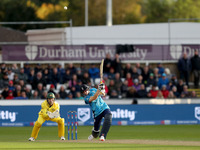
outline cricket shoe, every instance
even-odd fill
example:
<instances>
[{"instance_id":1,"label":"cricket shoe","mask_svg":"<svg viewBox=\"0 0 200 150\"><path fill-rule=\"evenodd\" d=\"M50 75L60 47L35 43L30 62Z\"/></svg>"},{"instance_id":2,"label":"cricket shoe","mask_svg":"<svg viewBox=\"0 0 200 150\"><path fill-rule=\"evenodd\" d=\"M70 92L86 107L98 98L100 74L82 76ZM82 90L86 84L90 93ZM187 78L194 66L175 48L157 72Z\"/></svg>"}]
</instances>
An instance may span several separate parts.
<instances>
[{"instance_id":1,"label":"cricket shoe","mask_svg":"<svg viewBox=\"0 0 200 150\"><path fill-rule=\"evenodd\" d=\"M27 140L30 141L34 141L36 140L32 137L31 137Z\"/></svg>"},{"instance_id":2,"label":"cricket shoe","mask_svg":"<svg viewBox=\"0 0 200 150\"><path fill-rule=\"evenodd\" d=\"M89 142L90 141L94 139L93 135L90 135L88 138Z\"/></svg>"},{"instance_id":3,"label":"cricket shoe","mask_svg":"<svg viewBox=\"0 0 200 150\"><path fill-rule=\"evenodd\" d=\"M105 141L105 140L104 136L101 136L99 140L101 141Z\"/></svg>"},{"instance_id":4,"label":"cricket shoe","mask_svg":"<svg viewBox=\"0 0 200 150\"><path fill-rule=\"evenodd\" d=\"M61 140L65 140L65 137L63 136L59 139Z\"/></svg>"}]
</instances>

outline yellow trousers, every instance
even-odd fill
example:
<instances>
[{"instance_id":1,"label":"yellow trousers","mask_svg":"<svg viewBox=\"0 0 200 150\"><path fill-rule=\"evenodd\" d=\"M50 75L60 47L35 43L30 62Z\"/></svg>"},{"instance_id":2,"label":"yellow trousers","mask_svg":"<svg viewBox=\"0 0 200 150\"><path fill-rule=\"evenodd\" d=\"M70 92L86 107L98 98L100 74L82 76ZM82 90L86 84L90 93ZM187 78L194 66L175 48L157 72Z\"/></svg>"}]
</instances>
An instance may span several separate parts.
<instances>
[{"instance_id":1,"label":"yellow trousers","mask_svg":"<svg viewBox=\"0 0 200 150\"><path fill-rule=\"evenodd\" d=\"M64 121L65 123L64 118L58 117L59 118L54 118L52 119L48 117L47 119L45 118L41 115L40 114L37 120L34 125L31 136L32 137L35 139L37 138L39 131L43 123L48 120L55 122L59 123L58 124L58 136L61 137L65 135L65 130Z\"/></svg>"}]
</instances>

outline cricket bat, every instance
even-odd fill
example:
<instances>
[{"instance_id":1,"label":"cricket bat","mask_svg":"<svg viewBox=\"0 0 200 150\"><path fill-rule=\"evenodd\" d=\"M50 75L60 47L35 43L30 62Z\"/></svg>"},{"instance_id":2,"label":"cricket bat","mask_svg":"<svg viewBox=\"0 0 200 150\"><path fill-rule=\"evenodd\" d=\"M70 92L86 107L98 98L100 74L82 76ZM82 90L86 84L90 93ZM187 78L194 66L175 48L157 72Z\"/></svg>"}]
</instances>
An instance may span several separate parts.
<instances>
[{"instance_id":1,"label":"cricket bat","mask_svg":"<svg viewBox=\"0 0 200 150\"><path fill-rule=\"evenodd\" d=\"M100 84L104 83L103 82L103 71L104 59L102 59L100 67Z\"/></svg>"}]
</instances>

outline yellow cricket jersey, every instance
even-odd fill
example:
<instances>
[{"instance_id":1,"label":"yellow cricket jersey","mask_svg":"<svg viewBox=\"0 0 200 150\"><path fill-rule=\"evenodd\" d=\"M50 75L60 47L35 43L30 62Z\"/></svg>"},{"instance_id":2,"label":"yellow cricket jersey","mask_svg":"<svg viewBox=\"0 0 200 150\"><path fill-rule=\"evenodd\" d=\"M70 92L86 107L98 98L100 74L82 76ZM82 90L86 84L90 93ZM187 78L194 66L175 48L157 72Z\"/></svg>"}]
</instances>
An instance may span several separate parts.
<instances>
[{"instance_id":1,"label":"yellow cricket jersey","mask_svg":"<svg viewBox=\"0 0 200 150\"><path fill-rule=\"evenodd\" d=\"M53 102L55 103L50 107L50 106L47 101L46 99L41 105L41 109L39 113L40 116L41 114L44 118L48 118L47 111L52 112L56 111L54 110L59 110L60 112L60 107L58 103L57 102Z\"/></svg>"}]
</instances>

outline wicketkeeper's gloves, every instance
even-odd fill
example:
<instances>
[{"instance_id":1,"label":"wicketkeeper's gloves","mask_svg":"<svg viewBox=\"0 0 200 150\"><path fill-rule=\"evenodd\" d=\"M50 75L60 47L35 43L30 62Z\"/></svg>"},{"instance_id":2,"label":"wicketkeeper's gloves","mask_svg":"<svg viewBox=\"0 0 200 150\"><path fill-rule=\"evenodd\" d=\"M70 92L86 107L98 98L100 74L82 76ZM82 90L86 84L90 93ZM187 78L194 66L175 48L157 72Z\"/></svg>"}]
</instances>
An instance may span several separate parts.
<instances>
[{"instance_id":1,"label":"wicketkeeper's gloves","mask_svg":"<svg viewBox=\"0 0 200 150\"><path fill-rule=\"evenodd\" d=\"M49 110L47 113L49 117L50 119L51 117L51 119L60 117L59 111L57 110L53 112L49 112Z\"/></svg>"}]
</instances>

